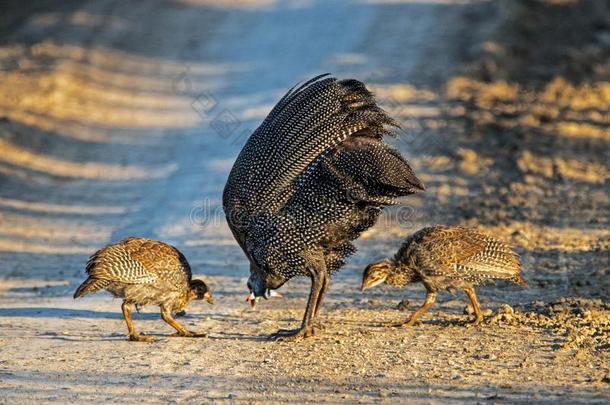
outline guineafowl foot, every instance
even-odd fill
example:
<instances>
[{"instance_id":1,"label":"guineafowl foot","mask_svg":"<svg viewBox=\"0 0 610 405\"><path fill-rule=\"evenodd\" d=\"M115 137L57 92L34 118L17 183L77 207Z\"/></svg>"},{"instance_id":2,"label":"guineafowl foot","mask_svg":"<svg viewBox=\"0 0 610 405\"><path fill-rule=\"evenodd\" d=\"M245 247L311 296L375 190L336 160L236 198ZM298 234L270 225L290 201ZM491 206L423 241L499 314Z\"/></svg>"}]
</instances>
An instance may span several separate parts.
<instances>
[{"instance_id":1,"label":"guineafowl foot","mask_svg":"<svg viewBox=\"0 0 610 405\"><path fill-rule=\"evenodd\" d=\"M317 331L325 331L327 327L325 323L321 322L315 322L313 326L312 325L312 329L314 329Z\"/></svg>"},{"instance_id":2,"label":"guineafowl foot","mask_svg":"<svg viewBox=\"0 0 610 405\"><path fill-rule=\"evenodd\" d=\"M416 324L420 324L419 319L429 308L429 307L433 305L436 299L436 292L432 291L428 291L423 305L419 308L408 318L404 321L394 325L400 327L410 327Z\"/></svg>"},{"instance_id":3,"label":"guineafowl foot","mask_svg":"<svg viewBox=\"0 0 610 405\"><path fill-rule=\"evenodd\" d=\"M467 327L475 327L480 326L483 320L483 317L478 317L471 321L467 321L466 324Z\"/></svg>"},{"instance_id":4,"label":"guineafowl foot","mask_svg":"<svg viewBox=\"0 0 610 405\"><path fill-rule=\"evenodd\" d=\"M314 327L308 327L306 328L302 328L291 330L280 329L275 333L270 336L270 340L289 342L297 341L306 338L310 337L314 335Z\"/></svg>"},{"instance_id":5,"label":"guineafowl foot","mask_svg":"<svg viewBox=\"0 0 610 405\"><path fill-rule=\"evenodd\" d=\"M421 321L416 320L410 321L412 320L407 320L405 321L396 323L392 323L388 325L391 327L395 327L397 328L401 327L404 328L408 328L414 326L420 326L422 325Z\"/></svg>"},{"instance_id":6,"label":"guineafowl foot","mask_svg":"<svg viewBox=\"0 0 610 405\"><path fill-rule=\"evenodd\" d=\"M170 335L170 337L185 337L194 338L207 337L207 333L199 333L188 331L184 331L186 332L176 332Z\"/></svg>"},{"instance_id":7,"label":"guineafowl foot","mask_svg":"<svg viewBox=\"0 0 610 405\"><path fill-rule=\"evenodd\" d=\"M130 341L145 342L152 342L156 339L155 338L151 336L147 336L138 334L131 334L128 336L128 340Z\"/></svg>"}]
</instances>

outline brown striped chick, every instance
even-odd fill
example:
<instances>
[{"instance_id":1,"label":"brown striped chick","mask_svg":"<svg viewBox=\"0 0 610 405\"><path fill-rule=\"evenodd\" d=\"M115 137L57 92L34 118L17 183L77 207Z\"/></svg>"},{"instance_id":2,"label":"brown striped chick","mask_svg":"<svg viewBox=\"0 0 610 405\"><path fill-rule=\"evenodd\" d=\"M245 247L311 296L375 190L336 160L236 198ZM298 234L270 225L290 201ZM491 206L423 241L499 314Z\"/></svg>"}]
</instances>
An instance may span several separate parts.
<instances>
[{"instance_id":1,"label":"brown striped chick","mask_svg":"<svg viewBox=\"0 0 610 405\"><path fill-rule=\"evenodd\" d=\"M508 244L470 228L458 227L435 226L422 229L407 238L393 259L387 259L368 265L364 272L361 289L363 291L384 282L395 287L403 287L410 283L421 282L426 287L427 293L424 304L407 319L395 326L411 326L435 302L438 290L464 290L471 301L476 317L473 323L478 325L484 318L473 286L502 279L512 281L522 286L526 283L521 276L521 266L518 255Z\"/></svg>"},{"instance_id":2,"label":"brown striped chick","mask_svg":"<svg viewBox=\"0 0 610 405\"><path fill-rule=\"evenodd\" d=\"M191 300L206 300L210 305L214 303L210 289L202 280L192 279L191 269L185 257L178 249L163 242L143 238L129 237L117 243L106 246L90 257L85 270L89 277L80 285L74 294L74 299L99 290L107 290L116 297L123 298L122 310L127 326L130 341L153 341L153 337L140 335L136 330L131 317L132 306L159 305L162 319L177 331L173 336L192 337L206 336L189 331L172 317L172 312L182 311Z\"/></svg>"}]
</instances>

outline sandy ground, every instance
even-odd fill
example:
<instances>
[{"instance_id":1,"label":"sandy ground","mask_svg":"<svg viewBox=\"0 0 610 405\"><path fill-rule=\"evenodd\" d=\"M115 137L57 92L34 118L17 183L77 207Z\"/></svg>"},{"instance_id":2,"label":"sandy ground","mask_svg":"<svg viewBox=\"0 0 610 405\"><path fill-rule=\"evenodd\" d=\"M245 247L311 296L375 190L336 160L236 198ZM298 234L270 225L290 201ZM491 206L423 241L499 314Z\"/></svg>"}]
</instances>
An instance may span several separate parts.
<instances>
[{"instance_id":1,"label":"sandy ground","mask_svg":"<svg viewBox=\"0 0 610 405\"><path fill-rule=\"evenodd\" d=\"M351 1L347 2L247 0L236 1L50 1L4 3L0 28L0 403L86 402L353 402L608 403L610 399L610 204L609 189L610 29L605 1ZM326 328L315 337L296 344L268 342L265 335L300 322L308 291L306 280L294 280L283 289L287 298L262 303L255 312L244 303L248 263L229 233L219 206L222 187L241 145L286 88L298 80L326 71L363 80L372 86L384 106L404 125L396 145L405 153L429 188L426 193L404 200L405 205L391 210L358 241L359 251L334 279L320 320ZM512 241L522 256L527 289L504 284L479 289L479 297L489 316L480 328L465 327L464 296L443 295L420 325L407 331L382 325L408 315L396 306L405 297L410 311L424 298L423 287L415 285L401 291L383 287L361 294L356 290L365 264L393 253L407 233L431 223L469 224ZM212 288L218 304L193 303L183 321L193 330L209 332L204 339L167 338L170 331L152 307L137 316L136 326L159 339L153 344L127 343L119 302L102 293L75 302L70 296L82 280L85 259L100 246L130 235L149 236L177 245Z\"/></svg>"}]
</instances>

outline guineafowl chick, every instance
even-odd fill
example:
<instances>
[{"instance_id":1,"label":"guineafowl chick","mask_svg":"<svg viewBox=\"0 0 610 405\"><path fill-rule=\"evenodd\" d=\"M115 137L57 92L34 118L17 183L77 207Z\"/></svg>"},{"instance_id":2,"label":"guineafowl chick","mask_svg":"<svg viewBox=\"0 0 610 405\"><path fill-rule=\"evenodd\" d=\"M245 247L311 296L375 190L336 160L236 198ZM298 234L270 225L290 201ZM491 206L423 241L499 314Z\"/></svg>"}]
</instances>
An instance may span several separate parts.
<instances>
[{"instance_id":1,"label":"guineafowl chick","mask_svg":"<svg viewBox=\"0 0 610 405\"><path fill-rule=\"evenodd\" d=\"M192 279L191 269L185 257L178 249L163 242L141 238L131 237L114 244L108 245L91 256L86 266L86 271L89 277L80 285L74 294L74 299L99 290L107 290L116 297L123 298L122 310L127 326L130 341L152 341L154 337L141 335L137 332L131 317L132 305L137 308L147 305L159 305L162 319L178 332L171 336L195 337L206 336L189 331L172 317L172 312L183 310L191 300L206 300L210 305L214 303L210 289L202 280Z\"/></svg>"},{"instance_id":2,"label":"guineafowl chick","mask_svg":"<svg viewBox=\"0 0 610 405\"><path fill-rule=\"evenodd\" d=\"M403 287L410 283L421 282L426 287L427 293L424 304L407 319L395 326L411 326L435 302L438 290L464 290L471 301L476 317L473 323L478 325L484 318L473 286L496 280L510 280L522 286L526 284L521 275L521 267L518 255L508 244L470 228L458 227L435 226L424 228L407 238L393 259L387 259L368 265L364 272L361 288L362 291L384 282L395 287Z\"/></svg>"}]
</instances>

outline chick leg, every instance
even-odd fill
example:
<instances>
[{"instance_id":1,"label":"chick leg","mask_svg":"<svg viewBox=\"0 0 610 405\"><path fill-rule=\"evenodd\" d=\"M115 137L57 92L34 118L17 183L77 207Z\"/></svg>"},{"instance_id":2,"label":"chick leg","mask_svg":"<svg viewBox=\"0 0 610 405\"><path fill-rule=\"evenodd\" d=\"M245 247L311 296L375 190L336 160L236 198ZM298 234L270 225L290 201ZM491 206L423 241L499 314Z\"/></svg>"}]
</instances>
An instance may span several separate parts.
<instances>
[{"instance_id":1,"label":"chick leg","mask_svg":"<svg viewBox=\"0 0 610 405\"><path fill-rule=\"evenodd\" d=\"M483 316L475 291L473 287L469 287L465 289L465 291L469 298L473 307L475 314L476 317L474 321L473 320L471 324L478 325L482 322L483 318Z\"/></svg>"},{"instance_id":2,"label":"chick leg","mask_svg":"<svg viewBox=\"0 0 610 405\"><path fill-rule=\"evenodd\" d=\"M128 328L128 340L133 341L150 342L154 341L154 337L150 336L145 336L141 335L137 332L131 316L131 305L123 301L121 308L122 308L122 312Z\"/></svg>"},{"instance_id":3,"label":"chick leg","mask_svg":"<svg viewBox=\"0 0 610 405\"><path fill-rule=\"evenodd\" d=\"M178 322L172 317L171 312L168 308L161 307L161 316L163 320L177 331L176 333L170 336L177 337L204 337L207 335L188 331L183 325Z\"/></svg>"},{"instance_id":4,"label":"chick leg","mask_svg":"<svg viewBox=\"0 0 610 405\"><path fill-rule=\"evenodd\" d=\"M312 322L315 317L316 309L321 303L321 297L322 292L328 285L328 281L324 280L329 277L325 267L321 266L320 268L311 271L311 278L312 284L307 306L305 312L301 327L298 329L286 331L285 330L281 330L271 335L270 339L281 341L294 341L312 336L314 333Z\"/></svg>"},{"instance_id":5,"label":"chick leg","mask_svg":"<svg viewBox=\"0 0 610 405\"><path fill-rule=\"evenodd\" d=\"M436 292L428 291L424 302L422 306L415 311L412 315L403 322L393 325L398 326L406 327L413 326L419 317L425 312L435 303L436 297Z\"/></svg>"}]
</instances>

